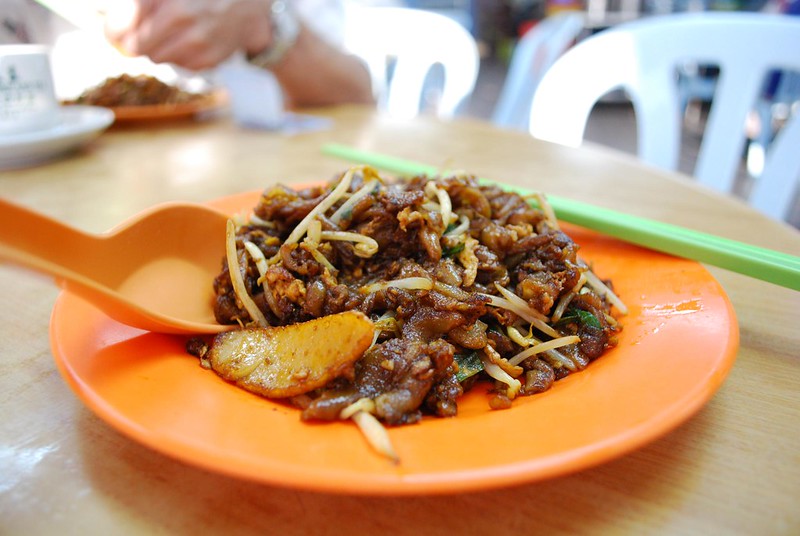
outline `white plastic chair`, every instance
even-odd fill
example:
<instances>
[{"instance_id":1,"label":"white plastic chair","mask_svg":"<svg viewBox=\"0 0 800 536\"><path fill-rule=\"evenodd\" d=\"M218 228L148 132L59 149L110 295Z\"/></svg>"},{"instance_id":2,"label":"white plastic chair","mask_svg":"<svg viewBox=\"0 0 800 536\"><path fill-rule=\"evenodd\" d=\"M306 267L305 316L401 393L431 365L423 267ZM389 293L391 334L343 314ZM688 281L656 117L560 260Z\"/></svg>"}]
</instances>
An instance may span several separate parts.
<instances>
[{"instance_id":1,"label":"white plastic chair","mask_svg":"<svg viewBox=\"0 0 800 536\"><path fill-rule=\"evenodd\" d=\"M563 12L544 19L525 34L516 45L512 56L507 75L493 112L492 121L496 126L528 131L531 100L542 77L553 63L576 39L584 28L584 16L577 12Z\"/></svg>"},{"instance_id":2,"label":"white plastic chair","mask_svg":"<svg viewBox=\"0 0 800 536\"><path fill-rule=\"evenodd\" d=\"M653 17L617 26L586 39L565 53L544 76L533 99L530 118L530 131L535 137L573 146L580 145L591 109L600 98L612 89L623 88L631 98L637 121L638 156L645 162L666 169L677 170L680 146L681 118L676 71L681 62L692 61L719 66L720 73L693 175L701 183L722 192L731 192L744 147L746 117L753 110L768 71L777 68L800 70L800 18L754 13L697 13ZM748 200L757 209L776 218L785 218L800 176L800 119L794 115L771 144L762 174L755 183Z\"/></svg>"},{"instance_id":3,"label":"white plastic chair","mask_svg":"<svg viewBox=\"0 0 800 536\"><path fill-rule=\"evenodd\" d=\"M800 108L800 72L794 71L782 71L772 95L763 95L756 106L759 119L759 130L752 143L758 151L763 152L768 148L776 133L776 129L773 123L777 119L792 113L792 111ZM755 165L763 165L763 162Z\"/></svg>"},{"instance_id":4,"label":"white plastic chair","mask_svg":"<svg viewBox=\"0 0 800 536\"><path fill-rule=\"evenodd\" d=\"M444 75L443 86L435 113L440 117L451 118L459 107L472 93L476 84L479 66L479 52L475 39L461 24L446 16L425 10L396 7L370 7L351 5L346 10L345 47L352 53L363 59L370 71L379 108L396 117L409 118L419 114L427 75L435 65L441 64Z\"/></svg>"}]
</instances>

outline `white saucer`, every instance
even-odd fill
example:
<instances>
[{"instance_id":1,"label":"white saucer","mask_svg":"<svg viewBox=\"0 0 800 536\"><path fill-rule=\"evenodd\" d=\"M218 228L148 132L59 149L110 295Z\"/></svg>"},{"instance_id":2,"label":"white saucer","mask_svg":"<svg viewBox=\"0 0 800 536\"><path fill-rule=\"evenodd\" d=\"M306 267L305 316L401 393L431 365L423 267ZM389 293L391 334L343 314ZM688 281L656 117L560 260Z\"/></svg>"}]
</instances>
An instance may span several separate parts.
<instances>
[{"instance_id":1,"label":"white saucer","mask_svg":"<svg viewBox=\"0 0 800 536\"><path fill-rule=\"evenodd\" d=\"M0 169L20 168L42 163L57 158L79 147L95 138L114 122L114 113L106 108L91 106L65 106L60 109L61 116L60 121L52 127L44 130L7 135L0 135Z\"/></svg>"}]
</instances>

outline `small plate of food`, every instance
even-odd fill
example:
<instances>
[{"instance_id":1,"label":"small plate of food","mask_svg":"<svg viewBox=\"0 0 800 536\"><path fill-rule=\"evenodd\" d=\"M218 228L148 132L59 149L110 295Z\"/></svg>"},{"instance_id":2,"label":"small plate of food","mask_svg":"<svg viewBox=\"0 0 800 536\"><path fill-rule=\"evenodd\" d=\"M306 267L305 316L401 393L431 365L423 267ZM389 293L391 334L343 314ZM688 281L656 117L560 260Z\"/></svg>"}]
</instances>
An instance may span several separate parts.
<instances>
[{"instance_id":1,"label":"small plate of food","mask_svg":"<svg viewBox=\"0 0 800 536\"><path fill-rule=\"evenodd\" d=\"M111 109L114 113L116 122L120 123L188 119L216 110L224 104L225 96L223 91L203 92L191 92L149 75L135 75L123 74L118 76L108 78L100 84L86 90L75 99L66 103L73 104L99 106Z\"/></svg>"},{"instance_id":2,"label":"small plate of food","mask_svg":"<svg viewBox=\"0 0 800 536\"><path fill-rule=\"evenodd\" d=\"M330 183L301 189L279 186L220 199L210 204L231 214L225 259L213 284L217 321L243 327L213 338L169 336L139 331L119 324L68 291L59 295L51 321L51 344L59 370L85 404L114 428L161 453L210 470L266 483L327 492L394 495L462 492L518 484L579 471L633 451L685 422L715 394L733 364L738 346L738 328L732 306L722 288L702 265L628 244L592 231L556 221L544 195L524 196L463 174L393 181L363 167L350 169ZM293 362L319 348L312 365L287 363L282 385L275 385L268 342L273 325L296 331ZM372 323L368 338L356 342L343 331L318 337L313 324L346 313ZM364 345L355 358L342 358L353 344Z\"/></svg>"}]
</instances>

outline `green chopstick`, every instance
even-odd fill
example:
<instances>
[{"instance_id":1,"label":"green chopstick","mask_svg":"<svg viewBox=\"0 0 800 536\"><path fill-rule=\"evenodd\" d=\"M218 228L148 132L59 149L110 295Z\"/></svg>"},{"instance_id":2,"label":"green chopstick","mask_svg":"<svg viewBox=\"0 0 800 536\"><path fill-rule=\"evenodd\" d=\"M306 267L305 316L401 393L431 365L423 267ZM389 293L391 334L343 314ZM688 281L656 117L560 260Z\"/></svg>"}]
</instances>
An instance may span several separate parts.
<instances>
[{"instance_id":1,"label":"green chopstick","mask_svg":"<svg viewBox=\"0 0 800 536\"><path fill-rule=\"evenodd\" d=\"M547 195L547 199L560 220L582 226L637 245L719 267L795 290L800 290L800 257L693 230L678 226L627 214L560 197ZM368 165L399 175L433 175L439 173L439 169L433 166L363 150L340 144L330 143L322 146L323 154L349 161ZM524 196L532 192L523 188L510 186L509 188Z\"/></svg>"}]
</instances>

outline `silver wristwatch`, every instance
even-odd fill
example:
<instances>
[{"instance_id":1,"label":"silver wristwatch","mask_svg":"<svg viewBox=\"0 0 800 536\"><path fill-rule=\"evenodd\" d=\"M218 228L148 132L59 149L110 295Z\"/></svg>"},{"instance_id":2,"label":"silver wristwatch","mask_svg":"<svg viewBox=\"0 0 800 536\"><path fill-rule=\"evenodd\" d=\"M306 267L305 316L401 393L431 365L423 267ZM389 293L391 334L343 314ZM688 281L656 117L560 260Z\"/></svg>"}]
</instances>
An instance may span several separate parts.
<instances>
[{"instance_id":1,"label":"silver wristwatch","mask_svg":"<svg viewBox=\"0 0 800 536\"><path fill-rule=\"evenodd\" d=\"M247 59L249 63L262 68L269 68L278 63L295 43L300 31L300 23L296 15L287 1L279 0L274 0L271 4L272 43L263 51Z\"/></svg>"}]
</instances>

